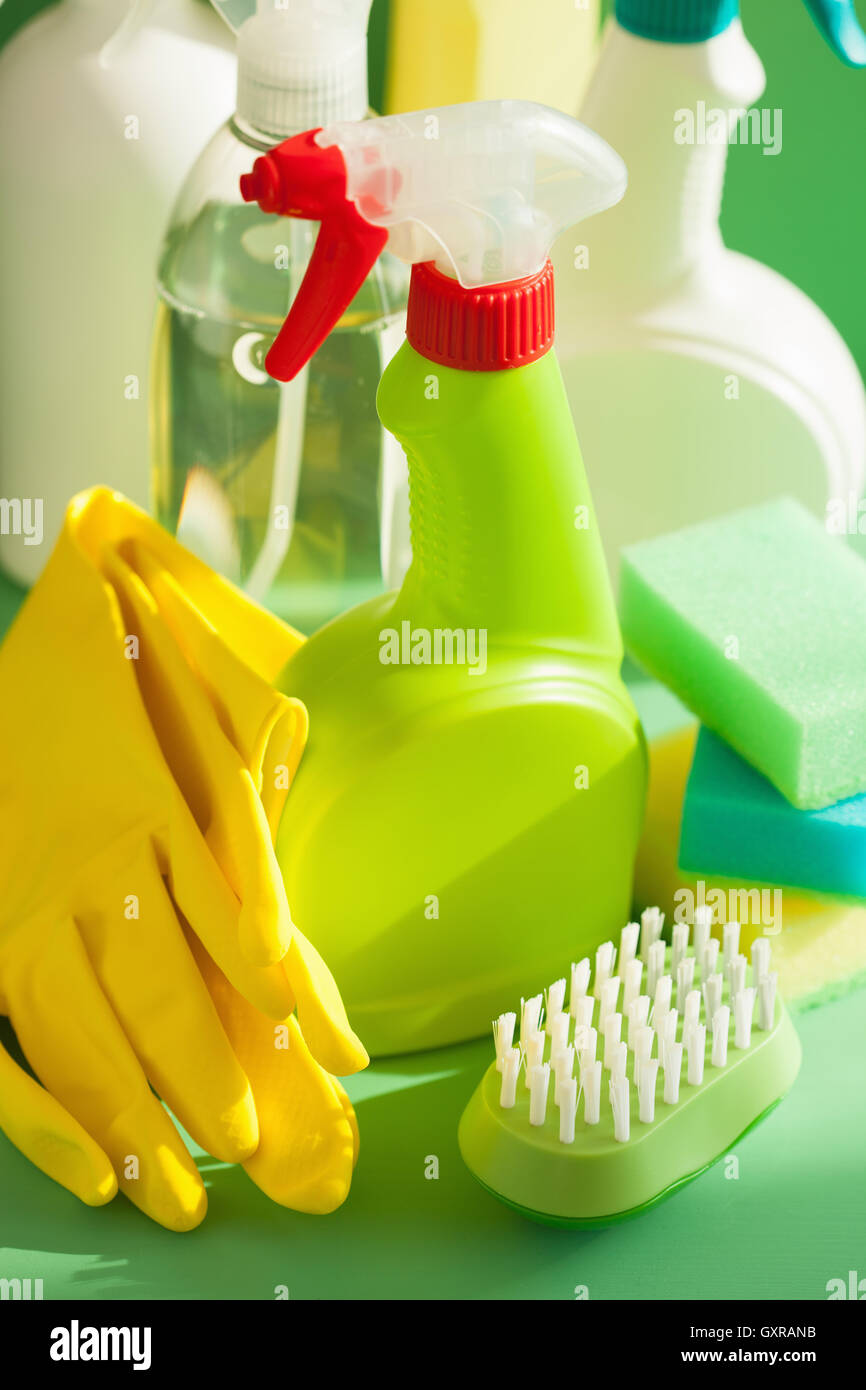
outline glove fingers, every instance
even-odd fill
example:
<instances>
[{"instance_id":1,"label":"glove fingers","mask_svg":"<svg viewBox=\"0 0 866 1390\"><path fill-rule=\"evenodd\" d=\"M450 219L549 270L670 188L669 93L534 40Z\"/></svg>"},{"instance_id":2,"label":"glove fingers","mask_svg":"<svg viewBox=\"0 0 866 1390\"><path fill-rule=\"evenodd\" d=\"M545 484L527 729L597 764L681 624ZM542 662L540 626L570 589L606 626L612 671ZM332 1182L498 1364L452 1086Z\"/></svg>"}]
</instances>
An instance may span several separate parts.
<instances>
[{"instance_id":1,"label":"glove fingers","mask_svg":"<svg viewBox=\"0 0 866 1390\"><path fill-rule=\"evenodd\" d=\"M107 1155L60 1103L22 1069L0 1044L0 1128L11 1142L37 1167L89 1206L99 1206L109 1202L117 1193L117 1179Z\"/></svg>"},{"instance_id":2,"label":"glove fingers","mask_svg":"<svg viewBox=\"0 0 866 1390\"><path fill-rule=\"evenodd\" d=\"M337 1075L349 1075L363 1069L369 1063L369 1056L360 1040L351 1028L340 994L333 977L319 954L299 930L295 927L289 951L282 964L297 1003L298 1020L305 1039L316 1060L328 1071Z\"/></svg>"},{"instance_id":3,"label":"glove fingers","mask_svg":"<svg viewBox=\"0 0 866 1390\"><path fill-rule=\"evenodd\" d=\"M287 1019L287 1047L276 1048L273 1025L268 1025L268 1035L263 1037L257 1056L261 1059L252 1079L256 1096L262 1096L261 1142L255 1154L243 1165L249 1177L271 1199L292 1209L317 1214L327 1214L343 1203L349 1191L354 1163L354 1137L352 1127L327 1073L318 1065L307 1047L296 1018Z\"/></svg>"},{"instance_id":4,"label":"glove fingers","mask_svg":"<svg viewBox=\"0 0 866 1390\"><path fill-rule=\"evenodd\" d=\"M108 1156L123 1192L146 1214L170 1230L186 1230L198 1225L206 1213L207 1200L202 1180L167 1113L151 1091L138 1062L97 981L74 923L68 918L39 933L38 951L10 960L6 980L12 1023L26 1057L44 1085L83 1127Z\"/></svg>"},{"instance_id":5,"label":"glove fingers","mask_svg":"<svg viewBox=\"0 0 866 1390\"><path fill-rule=\"evenodd\" d=\"M249 598L182 546L142 511L120 495L105 488L95 488L72 499L68 513L69 521L77 529L79 543L89 549L95 562L103 545L119 546L133 538L138 538L175 577L195 605L243 661L272 683L304 639L301 635Z\"/></svg>"},{"instance_id":6,"label":"glove fingers","mask_svg":"<svg viewBox=\"0 0 866 1390\"><path fill-rule=\"evenodd\" d=\"M343 1111L352 1131L353 1143L353 1168L357 1163L360 1146L360 1132L354 1108L347 1093L338 1078L331 1076L331 1082L332 1086L341 1104Z\"/></svg>"},{"instance_id":7,"label":"glove fingers","mask_svg":"<svg viewBox=\"0 0 866 1390\"><path fill-rule=\"evenodd\" d=\"M354 1159L353 1127L330 1077L314 1060L293 1017L277 1025L257 1012L231 987L197 942L191 945L230 1040L252 1084L260 1125L260 1146L244 1166L251 1179L275 1202L299 1211L322 1215L337 1208L349 1193Z\"/></svg>"},{"instance_id":8,"label":"glove fingers","mask_svg":"<svg viewBox=\"0 0 866 1390\"><path fill-rule=\"evenodd\" d=\"M142 696L154 730L177 785L240 904L238 927L242 952L257 966L277 963L287 951L291 935L291 917L264 810L250 774L220 726L215 711L156 609L156 604L139 577L121 558L107 553L102 564L116 589L130 629L140 635L140 656L135 665Z\"/></svg>"},{"instance_id":9,"label":"glove fingers","mask_svg":"<svg viewBox=\"0 0 866 1390\"><path fill-rule=\"evenodd\" d=\"M206 690L221 727L234 746L243 765L250 771L255 787L265 805L273 838L285 798L299 763L308 734L308 713L302 703L278 692L235 653L195 607L173 577L140 543L132 542L127 551L128 559L155 601L161 618L172 634L200 685Z\"/></svg>"},{"instance_id":10,"label":"glove fingers","mask_svg":"<svg viewBox=\"0 0 866 1390\"><path fill-rule=\"evenodd\" d=\"M100 983L151 1084L198 1144L223 1162L236 1163L250 1156L258 1144L258 1128L251 1088L233 1052L191 954L149 843L138 846L133 858L100 885L100 901L77 915L78 927Z\"/></svg>"},{"instance_id":11,"label":"glove fingers","mask_svg":"<svg viewBox=\"0 0 866 1390\"><path fill-rule=\"evenodd\" d=\"M166 844L161 846L160 867L167 879L178 910L235 988L258 1009L271 1018L282 1019L295 1009L295 1000L281 963L262 967L254 966L241 950L238 926L240 905L216 866L209 850L179 797L169 825Z\"/></svg>"}]
</instances>

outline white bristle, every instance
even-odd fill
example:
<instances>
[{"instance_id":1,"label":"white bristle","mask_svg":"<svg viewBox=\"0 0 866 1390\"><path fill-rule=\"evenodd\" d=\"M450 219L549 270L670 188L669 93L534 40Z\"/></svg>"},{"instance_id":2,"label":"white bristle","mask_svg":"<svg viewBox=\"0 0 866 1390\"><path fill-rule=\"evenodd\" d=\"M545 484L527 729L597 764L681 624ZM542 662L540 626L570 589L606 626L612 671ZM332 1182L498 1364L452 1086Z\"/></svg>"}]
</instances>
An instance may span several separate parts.
<instances>
[{"instance_id":1,"label":"white bristle","mask_svg":"<svg viewBox=\"0 0 866 1390\"><path fill-rule=\"evenodd\" d=\"M619 1077L609 1082L609 1091L610 1101L613 1113L614 1129L614 1137L617 1142L627 1142L630 1136L630 1088L628 1079L624 1077Z\"/></svg>"},{"instance_id":2,"label":"white bristle","mask_svg":"<svg viewBox=\"0 0 866 1390\"><path fill-rule=\"evenodd\" d=\"M701 997L699 989L691 989L685 998L683 1029L683 1035L684 1039L691 1028L700 1022L700 1013Z\"/></svg>"},{"instance_id":3,"label":"white bristle","mask_svg":"<svg viewBox=\"0 0 866 1390\"><path fill-rule=\"evenodd\" d=\"M580 1045L576 1044L577 1053L582 1068L586 1063L594 1063L597 1055L597 1044L598 1034L595 1028L587 1028L580 1036Z\"/></svg>"},{"instance_id":4,"label":"white bristle","mask_svg":"<svg viewBox=\"0 0 866 1390\"><path fill-rule=\"evenodd\" d=\"M665 974L665 943L659 940L650 947L648 955L647 970L647 991L651 998L654 994L657 982Z\"/></svg>"},{"instance_id":5,"label":"white bristle","mask_svg":"<svg viewBox=\"0 0 866 1390\"><path fill-rule=\"evenodd\" d=\"M552 1064L555 1078L554 1095L554 1101L557 1106L561 1104L562 1085L573 1077L574 1071L575 1052L573 1046L569 1046L566 1050L560 1053L552 1059Z\"/></svg>"},{"instance_id":6,"label":"white bristle","mask_svg":"<svg viewBox=\"0 0 866 1390\"><path fill-rule=\"evenodd\" d=\"M621 981L618 975L612 977L605 981L601 994L599 1013L599 1030L602 1034L606 1034L606 1022L607 1018L617 1012L617 1005Z\"/></svg>"},{"instance_id":7,"label":"white bristle","mask_svg":"<svg viewBox=\"0 0 866 1390\"><path fill-rule=\"evenodd\" d=\"M569 1014L559 1013L552 1021L550 1033L551 1039L551 1057L554 1058L558 1054L564 1051L568 1045L570 1022Z\"/></svg>"},{"instance_id":8,"label":"white bristle","mask_svg":"<svg viewBox=\"0 0 866 1390\"><path fill-rule=\"evenodd\" d=\"M566 980L561 978L550 985L545 995L545 1031L551 1036L554 1021L563 1011L566 987Z\"/></svg>"},{"instance_id":9,"label":"white bristle","mask_svg":"<svg viewBox=\"0 0 866 1390\"><path fill-rule=\"evenodd\" d=\"M750 1049L753 1025L765 1032L773 1028L779 974L770 971L770 941L761 936L752 941L750 987L746 988L748 961L739 948L741 927L735 920L722 925L722 944L712 936L713 910L702 904L694 912L693 953L689 950L690 926L680 921L672 924L670 956L662 935L664 915L654 906L641 913L641 923L628 923L620 932L618 950L612 941L603 942L596 951L594 974L589 956L570 965L570 996L566 1012L566 978L555 980L543 993L521 1001L520 1012L503 1012L493 1023L496 1070L500 1073L499 1104L502 1109L515 1108L521 1067L529 1095L529 1123L538 1128L545 1124L553 1078L553 1102L559 1113L559 1142L574 1144L577 1110L582 1095L585 1124L598 1125L601 1118L601 1089L606 1071L615 1141L626 1142L630 1137L632 1084L636 1089L636 1111L642 1124L654 1123L657 1092L668 1106L677 1106L685 1076L690 1087L702 1086L708 1061L717 1070L727 1066L729 1045L741 1051ZM629 1050L635 1056L630 1080L628 1065ZM599 1003L597 1029L593 1025L596 999ZM549 1061L544 1062L548 1035L550 1039ZM672 1007L674 984L677 1007Z\"/></svg>"},{"instance_id":10,"label":"white bristle","mask_svg":"<svg viewBox=\"0 0 866 1390\"><path fill-rule=\"evenodd\" d=\"M711 1062L714 1067L721 1068L725 1067L727 1062L728 1037L730 1009L726 1004L716 1009L712 1017L712 1037Z\"/></svg>"},{"instance_id":11,"label":"white bristle","mask_svg":"<svg viewBox=\"0 0 866 1390\"><path fill-rule=\"evenodd\" d=\"M502 1076L500 1095L500 1104L502 1108L513 1108L516 1102L516 1093L520 1064L520 1052L518 1048L512 1046L503 1057Z\"/></svg>"},{"instance_id":12,"label":"white bristle","mask_svg":"<svg viewBox=\"0 0 866 1390\"><path fill-rule=\"evenodd\" d=\"M513 1046L514 1034L516 1023L516 1013L508 1012L501 1015L493 1024L493 1030L497 1070L502 1071L503 1067L503 1059Z\"/></svg>"},{"instance_id":13,"label":"white bristle","mask_svg":"<svg viewBox=\"0 0 866 1390\"><path fill-rule=\"evenodd\" d=\"M559 1089L559 1109L560 1113L559 1128L559 1139L561 1143L569 1144L574 1143L577 1100L577 1083L574 1078L570 1078L562 1083Z\"/></svg>"},{"instance_id":14,"label":"white bristle","mask_svg":"<svg viewBox=\"0 0 866 1390\"><path fill-rule=\"evenodd\" d=\"M632 959L625 968L624 977L623 1012L627 1015L629 1005L640 996L643 971L643 963L638 959Z\"/></svg>"},{"instance_id":15,"label":"white bristle","mask_svg":"<svg viewBox=\"0 0 866 1390\"><path fill-rule=\"evenodd\" d=\"M526 1075L525 1087L529 1088L531 1071L542 1064L545 1044L545 1035L542 1029L538 1029L528 1037L523 1049L525 1055Z\"/></svg>"},{"instance_id":16,"label":"white bristle","mask_svg":"<svg viewBox=\"0 0 866 1390\"><path fill-rule=\"evenodd\" d=\"M585 1029L592 1026L595 1006L596 1001L592 995L584 995L577 1000L577 1007L573 1011L576 1029Z\"/></svg>"},{"instance_id":17,"label":"white bristle","mask_svg":"<svg viewBox=\"0 0 866 1390\"><path fill-rule=\"evenodd\" d=\"M634 1051L636 1037L641 1028L646 1027L649 1015L650 1002L649 995L641 995L630 1004L628 1011L628 1045L630 1050Z\"/></svg>"},{"instance_id":18,"label":"white bristle","mask_svg":"<svg viewBox=\"0 0 866 1390\"><path fill-rule=\"evenodd\" d=\"M530 1098L529 1123L534 1126L541 1126L545 1121L550 1074L550 1068L548 1062L532 1068L529 1075L530 1087Z\"/></svg>"},{"instance_id":19,"label":"white bristle","mask_svg":"<svg viewBox=\"0 0 866 1390\"><path fill-rule=\"evenodd\" d=\"M571 965L570 978L570 1012L573 1017L577 1017L576 1011L579 1001L587 995L591 973L591 964L589 958L585 957L580 961Z\"/></svg>"},{"instance_id":20,"label":"white bristle","mask_svg":"<svg viewBox=\"0 0 866 1390\"><path fill-rule=\"evenodd\" d=\"M751 949L752 984L757 986L769 974L770 954L770 941L765 937L758 937L753 941Z\"/></svg>"},{"instance_id":21,"label":"white bristle","mask_svg":"<svg viewBox=\"0 0 866 1390\"><path fill-rule=\"evenodd\" d=\"M774 1018L776 990L778 977L777 972L771 972L761 977L758 987L759 1010L758 1027L763 1031L769 1031L772 1027Z\"/></svg>"},{"instance_id":22,"label":"white bristle","mask_svg":"<svg viewBox=\"0 0 866 1390\"><path fill-rule=\"evenodd\" d=\"M670 975L663 975L656 981L652 1010L652 1017L653 1021L665 1015L670 1007L672 995L672 980Z\"/></svg>"},{"instance_id":23,"label":"white bristle","mask_svg":"<svg viewBox=\"0 0 866 1390\"><path fill-rule=\"evenodd\" d=\"M691 1030L686 1040L688 1059L687 1079L689 1084L695 1086L700 1086L703 1082L706 1039L706 1024L697 1024Z\"/></svg>"},{"instance_id":24,"label":"white bristle","mask_svg":"<svg viewBox=\"0 0 866 1390\"><path fill-rule=\"evenodd\" d=\"M723 980L720 972L708 977L703 986L703 992L705 1011L705 1016L710 1023L721 1003L723 986Z\"/></svg>"},{"instance_id":25,"label":"white bristle","mask_svg":"<svg viewBox=\"0 0 866 1390\"><path fill-rule=\"evenodd\" d=\"M663 1060L666 1049L676 1041L676 1036L678 1020L678 1010L670 1009L663 1017L660 1022L660 1026L656 1029L659 1040L659 1057Z\"/></svg>"},{"instance_id":26,"label":"white bristle","mask_svg":"<svg viewBox=\"0 0 866 1390\"><path fill-rule=\"evenodd\" d=\"M643 1064L650 1059L652 1052L655 1035L654 1030L649 1027L643 1027L638 1032L635 1040L633 1073L636 1084L639 1080L640 1072Z\"/></svg>"},{"instance_id":27,"label":"white bristle","mask_svg":"<svg viewBox=\"0 0 866 1390\"><path fill-rule=\"evenodd\" d=\"M663 1062L664 1070L664 1100L666 1104L678 1104L683 1050L683 1043L672 1043L666 1046Z\"/></svg>"},{"instance_id":28,"label":"white bristle","mask_svg":"<svg viewBox=\"0 0 866 1390\"><path fill-rule=\"evenodd\" d=\"M619 1048L621 1040L622 1015L617 1012L608 1016L604 1036L604 1051L603 1060L605 1068L610 1068L611 1064L610 1060L614 1050Z\"/></svg>"},{"instance_id":29,"label":"white bristle","mask_svg":"<svg viewBox=\"0 0 866 1390\"><path fill-rule=\"evenodd\" d=\"M754 987L740 989L734 1000L734 1046L740 1050L747 1050L751 1044L751 1030L756 992Z\"/></svg>"},{"instance_id":30,"label":"white bristle","mask_svg":"<svg viewBox=\"0 0 866 1390\"><path fill-rule=\"evenodd\" d=\"M728 974L731 998L734 998L745 986L745 982L747 962L745 955L738 954L731 958L728 968Z\"/></svg>"},{"instance_id":31,"label":"white bristle","mask_svg":"<svg viewBox=\"0 0 866 1390\"><path fill-rule=\"evenodd\" d=\"M740 923L735 921L731 921L724 924L723 929L723 957L724 967L728 968L733 957L737 955L739 951Z\"/></svg>"},{"instance_id":32,"label":"white bristle","mask_svg":"<svg viewBox=\"0 0 866 1390\"><path fill-rule=\"evenodd\" d=\"M655 1116L655 1101L656 1083L659 1064L658 1059L646 1059L641 1065L638 1087L639 1095L639 1114L641 1123L652 1123Z\"/></svg>"},{"instance_id":33,"label":"white bristle","mask_svg":"<svg viewBox=\"0 0 866 1390\"><path fill-rule=\"evenodd\" d=\"M624 976L628 966L636 957L640 928L638 923L633 922L626 925L621 929L618 967L620 975Z\"/></svg>"},{"instance_id":34,"label":"white bristle","mask_svg":"<svg viewBox=\"0 0 866 1390\"><path fill-rule=\"evenodd\" d=\"M720 947L718 939L710 937L699 963L700 967L701 980L705 981L716 972Z\"/></svg>"},{"instance_id":35,"label":"white bristle","mask_svg":"<svg viewBox=\"0 0 866 1390\"><path fill-rule=\"evenodd\" d=\"M645 908L641 915L641 929L640 938L641 956L645 963L648 961L649 951L653 944L657 941L661 934L664 922L664 915L657 906Z\"/></svg>"},{"instance_id":36,"label":"white bristle","mask_svg":"<svg viewBox=\"0 0 866 1390\"><path fill-rule=\"evenodd\" d=\"M600 1061L596 1061L581 1070L581 1086L584 1097L584 1117L586 1125L597 1125L600 1120L600 1110L602 1066Z\"/></svg>"},{"instance_id":37,"label":"white bristle","mask_svg":"<svg viewBox=\"0 0 866 1390\"><path fill-rule=\"evenodd\" d=\"M596 950L595 965L595 971L593 985L593 995L600 1000L603 986L613 973L615 956L615 949L613 941L606 941Z\"/></svg>"},{"instance_id":38,"label":"white bristle","mask_svg":"<svg viewBox=\"0 0 866 1390\"><path fill-rule=\"evenodd\" d=\"M685 958L688 946L689 936L689 928L687 923L675 923L672 929L672 947L671 974L675 975L680 962Z\"/></svg>"},{"instance_id":39,"label":"white bristle","mask_svg":"<svg viewBox=\"0 0 866 1390\"><path fill-rule=\"evenodd\" d=\"M542 994L526 999L521 999L520 1032L520 1042L525 1051L527 1039L538 1030L543 1002Z\"/></svg>"},{"instance_id":40,"label":"white bristle","mask_svg":"<svg viewBox=\"0 0 866 1390\"><path fill-rule=\"evenodd\" d=\"M694 956L688 956L679 961L676 974L677 986L677 1003L682 1006L684 1001L693 988L696 962Z\"/></svg>"},{"instance_id":41,"label":"white bristle","mask_svg":"<svg viewBox=\"0 0 866 1390\"><path fill-rule=\"evenodd\" d=\"M695 957L700 964L703 953L710 938L713 915L713 910L707 905L696 906L694 913L694 922L693 941Z\"/></svg>"},{"instance_id":42,"label":"white bristle","mask_svg":"<svg viewBox=\"0 0 866 1390\"><path fill-rule=\"evenodd\" d=\"M612 1077L625 1076L627 1069L628 1049L624 1041L611 1048L608 1061L606 1058L605 1064Z\"/></svg>"}]
</instances>

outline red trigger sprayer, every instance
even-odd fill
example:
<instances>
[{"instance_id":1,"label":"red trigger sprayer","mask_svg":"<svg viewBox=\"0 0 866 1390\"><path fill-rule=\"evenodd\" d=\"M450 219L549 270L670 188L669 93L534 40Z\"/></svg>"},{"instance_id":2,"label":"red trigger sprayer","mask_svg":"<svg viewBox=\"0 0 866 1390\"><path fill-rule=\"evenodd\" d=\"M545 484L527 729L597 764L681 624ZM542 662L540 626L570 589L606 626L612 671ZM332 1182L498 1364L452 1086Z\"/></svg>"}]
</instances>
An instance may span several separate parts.
<instances>
[{"instance_id":1,"label":"red trigger sprayer","mask_svg":"<svg viewBox=\"0 0 866 1390\"><path fill-rule=\"evenodd\" d=\"M240 185L244 201L257 202L263 211L321 223L310 264L287 317L265 360L266 369L276 380L290 381L313 355L360 288L388 239L388 229L368 222L346 192L346 167L338 145L323 148L314 142L319 130L311 130L291 138L256 160L251 173L241 176Z\"/></svg>"}]
</instances>

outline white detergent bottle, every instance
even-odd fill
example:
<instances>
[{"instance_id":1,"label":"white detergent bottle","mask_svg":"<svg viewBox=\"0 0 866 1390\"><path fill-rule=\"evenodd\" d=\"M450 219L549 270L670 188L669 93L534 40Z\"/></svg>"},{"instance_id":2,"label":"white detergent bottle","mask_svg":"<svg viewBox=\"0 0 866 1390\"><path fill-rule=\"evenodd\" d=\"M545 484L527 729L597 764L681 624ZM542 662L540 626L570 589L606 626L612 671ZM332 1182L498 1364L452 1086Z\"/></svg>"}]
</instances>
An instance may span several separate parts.
<instances>
[{"instance_id":1,"label":"white detergent bottle","mask_svg":"<svg viewBox=\"0 0 866 1390\"><path fill-rule=\"evenodd\" d=\"M263 366L265 357L303 280L316 237L316 225L289 217L275 219L242 199L239 180L258 156L297 132L368 115L366 27L371 0L213 0L237 34L238 78L236 112L215 135L191 168L170 219L160 255L151 398L154 505L158 520L213 567L308 634L349 607L400 583L410 558L406 457L378 421L374 395L385 364L402 341L408 285L407 267L387 252L376 261L347 310L305 368L290 384L274 382Z\"/></svg>"},{"instance_id":2,"label":"white detergent bottle","mask_svg":"<svg viewBox=\"0 0 866 1390\"><path fill-rule=\"evenodd\" d=\"M629 191L621 204L591 221L580 244L561 238L553 255L557 278L557 338L562 369L581 441L612 574L622 545L781 493L793 495L823 517L831 499L862 495L866 470L866 397L855 362L835 327L806 295L770 268L724 246L718 225L728 141L751 139L771 149L780 136L775 113L754 108L766 85L763 67L741 28L737 0L619 0L579 117L619 151L629 168ZM809 8L833 50L852 67L866 65L866 41L849 0L809 0Z\"/></svg>"},{"instance_id":3,"label":"white detergent bottle","mask_svg":"<svg viewBox=\"0 0 866 1390\"><path fill-rule=\"evenodd\" d=\"M0 181L4 190L0 270L0 496L9 503L0 541L0 567L23 584L35 581L58 533L67 501L75 492L99 482L114 485L140 504L147 503L149 474L147 402L148 366L154 298L154 270L166 217L195 152L232 109L235 65L230 37L208 4L192 0L62 0L24 26L0 52ZM32 525L18 526L16 503L40 503L41 541L37 538L33 506L23 507Z\"/></svg>"}]
</instances>

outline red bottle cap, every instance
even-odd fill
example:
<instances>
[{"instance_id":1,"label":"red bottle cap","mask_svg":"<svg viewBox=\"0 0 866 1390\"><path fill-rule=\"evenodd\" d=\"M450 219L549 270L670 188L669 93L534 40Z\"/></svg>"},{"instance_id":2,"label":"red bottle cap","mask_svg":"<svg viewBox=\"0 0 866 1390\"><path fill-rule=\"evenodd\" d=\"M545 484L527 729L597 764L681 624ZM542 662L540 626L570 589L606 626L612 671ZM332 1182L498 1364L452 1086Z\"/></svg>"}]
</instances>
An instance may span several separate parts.
<instances>
[{"instance_id":1,"label":"red bottle cap","mask_svg":"<svg viewBox=\"0 0 866 1390\"><path fill-rule=\"evenodd\" d=\"M553 268L549 259L539 272L516 281L467 289L458 281L440 272L432 262L413 265L407 313L407 338L412 347L425 358L442 365L470 371L493 371L522 366L544 355L552 346L554 334L554 301Z\"/></svg>"}]
</instances>

